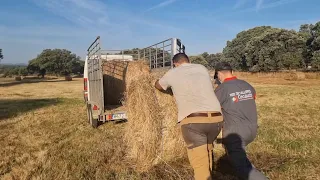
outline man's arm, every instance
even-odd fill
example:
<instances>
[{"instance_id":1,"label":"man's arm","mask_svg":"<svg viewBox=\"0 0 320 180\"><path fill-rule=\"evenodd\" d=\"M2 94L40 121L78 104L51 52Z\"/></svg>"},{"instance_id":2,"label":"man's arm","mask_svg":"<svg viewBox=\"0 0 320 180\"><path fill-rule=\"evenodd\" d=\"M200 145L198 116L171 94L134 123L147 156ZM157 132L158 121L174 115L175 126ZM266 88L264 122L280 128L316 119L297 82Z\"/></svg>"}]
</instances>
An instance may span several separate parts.
<instances>
[{"instance_id":1,"label":"man's arm","mask_svg":"<svg viewBox=\"0 0 320 180\"><path fill-rule=\"evenodd\" d=\"M164 91L165 89L164 90L160 84L159 85L159 81L158 79L155 83L155 88L159 90L160 91Z\"/></svg>"},{"instance_id":2,"label":"man's arm","mask_svg":"<svg viewBox=\"0 0 320 180\"><path fill-rule=\"evenodd\" d=\"M155 85L155 88L162 92L164 92L169 88L171 87L170 82L170 76L169 72L171 71L168 71L164 76L156 81L154 87Z\"/></svg>"}]
</instances>

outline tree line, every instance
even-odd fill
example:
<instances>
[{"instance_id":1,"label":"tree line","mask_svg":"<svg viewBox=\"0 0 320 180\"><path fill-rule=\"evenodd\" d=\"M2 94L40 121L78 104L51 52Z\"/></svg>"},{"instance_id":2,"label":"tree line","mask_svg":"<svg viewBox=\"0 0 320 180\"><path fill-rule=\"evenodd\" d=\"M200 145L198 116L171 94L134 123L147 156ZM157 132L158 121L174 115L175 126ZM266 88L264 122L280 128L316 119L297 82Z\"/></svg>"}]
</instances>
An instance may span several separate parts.
<instances>
[{"instance_id":1,"label":"tree line","mask_svg":"<svg viewBox=\"0 0 320 180\"><path fill-rule=\"evenodd\" d=\"M0 65L0 75L6 77L8 77L16 75L26 76L28 73L27 69L25 65Z\"/></svg>"},{"instance_id":2,"label":"tree line","mask_svg":"<svg viewBox=\"0 0 320 180\"><path fill-rule=\"evenodd\" d=\"M214 68L217 62L224 61L229 62L236 70L256 72L263 71L267 72L272 71L296 69L311 70L320 70L320 21L315 24L304 24L300 26L300 30L298 31L282 29L269 26L263 26L257 27L238 33L236 37L232 40L227 42L226 46L221 53L210 54L205 52L197 56L190 56L191 62L202 64L209 68Z\"/></svg>"},{"instance_id":3,"label":"tree line","mask_svg":"<svg viewBox=\"0 0 320 180\"><path fill-rule=\"evenodd\" d=\"M45 49L35 58L29 61L27 66L3 66L0 70L0 74L3 74L5 76L15 76L13 75L25 76L29 74L41 76L43 78L46 74L50 74L58 76L67 76L73 74L83 74L84 65L84 61L81 60L80 57L68 50L64 49Z\"/></svg>"},{"instance_id":4,"label":"tree line","mask_svg":"<svg viewBox=\"0 0 320 180\"><path fill-rule=\"evenodd\" d=\"M3 58L2 49L0 47L0 62Z\"/></svg>"}]
</instances>

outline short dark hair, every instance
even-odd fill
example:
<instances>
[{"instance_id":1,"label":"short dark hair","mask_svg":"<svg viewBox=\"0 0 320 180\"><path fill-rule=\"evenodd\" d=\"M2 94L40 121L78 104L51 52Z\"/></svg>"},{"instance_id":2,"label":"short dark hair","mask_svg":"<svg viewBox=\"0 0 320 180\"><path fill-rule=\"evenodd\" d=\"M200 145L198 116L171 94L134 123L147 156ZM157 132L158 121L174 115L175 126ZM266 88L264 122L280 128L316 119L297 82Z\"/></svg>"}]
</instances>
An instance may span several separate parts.
<instances>
[{"instance_id":1,"label":"short dark hair","mask_svg":"<svg viewBox=\"0 0 320 180\"><path fill-rule=\"evenodd\" d=\"M227 62L220 62L216 64L215 69L216 72L221 71L228 71L232 72L232 68L230 64Z\"/></svg>"},{"instance_id":2,"label":"short dark hair","mask_svg":"<svg viewBox=\"0 0 320 180\"><path fill-rule=\"evenodd\" d=\"M184 61L189 62L189 60L188 56L184 53L178 53L174 55L172 59L173 63L178 63L176 62Z\"/></svg>"}]
</instances>

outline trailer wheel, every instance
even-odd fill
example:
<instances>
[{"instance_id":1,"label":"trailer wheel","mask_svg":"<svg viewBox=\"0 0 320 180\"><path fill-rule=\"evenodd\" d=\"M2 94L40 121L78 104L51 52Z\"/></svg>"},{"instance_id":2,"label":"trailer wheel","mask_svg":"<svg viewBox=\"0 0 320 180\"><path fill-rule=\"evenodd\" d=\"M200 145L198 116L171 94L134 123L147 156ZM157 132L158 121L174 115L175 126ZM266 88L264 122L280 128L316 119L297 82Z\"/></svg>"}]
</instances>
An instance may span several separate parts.
<instances>
[{"instance_id":1,"label":"trailer wheel","mask_svg":"<svg viewBox=\"0 0 320 180\"><path fill-rule=\"evenodd\" d=\"M97 128L98 126L98 119L94 119L92 115L92 112L91 105L87 105L87 109L88 121L93 128Z\"/></svg>"},{"instance_id":2,"label":"trailer wheel","mask_svg":"<svg viewBox=\"0 0 320 180\"><path fill-rule=\"evenodd\" d=\"M86 107L87 113L87 122L90 123L92 118L92 114L90 110L90 108L91 108L89 104L87 104L87 109Z\"/></svg>"},{"instance_id":3,"label":"trailer wheel","mask_svg":"<svg viewBox=\"0 0 320 180\"><path fill-rule=\"evenodd\" d=\"M98 126L98 119L93 119L92 117L92 121L91 124L93 128L97 128Z\"/></svg>"}]
</instances>

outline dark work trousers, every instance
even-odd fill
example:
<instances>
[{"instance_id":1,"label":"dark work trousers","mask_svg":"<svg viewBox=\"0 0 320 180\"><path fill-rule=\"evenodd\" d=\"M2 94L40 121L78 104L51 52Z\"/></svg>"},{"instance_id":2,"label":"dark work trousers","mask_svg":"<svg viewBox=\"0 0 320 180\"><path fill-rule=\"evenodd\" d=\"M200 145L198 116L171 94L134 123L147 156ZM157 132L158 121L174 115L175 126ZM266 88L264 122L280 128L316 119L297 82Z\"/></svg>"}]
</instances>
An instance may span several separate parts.
<instances>
[{"instance_id":1,"label":"dark work trousers","mask_svg":"<svg viewBox=\"0 0 320 180\"><path fill-rule=\"evenodd\" d=\"M267 178L253 166L247 157L246 152L246 146L254 140L257 134L257 125L239 125L230 127L224 127L222 131L223 138L222 142L226 149L228 156L228 158L231 162L235 169L235 171L238 177L244 180L266 180Z\"/></svg>"},{"instance_id":2,"label":"dark work trousers","mask_svg":"<svg viewBox=\"0 0 320 180\"><path fill-rule=\"evenodd\" d=\"M221 130L222 122L222 116L215 117L197 117L187 118L182 121L181 125L181 129L183 137L187 145L187 149L189 161L194 171L194 178L197 180L211 180L212 178L211 176L213 164L213 142L217 137Z\"/></svg>"}]
</instances>

